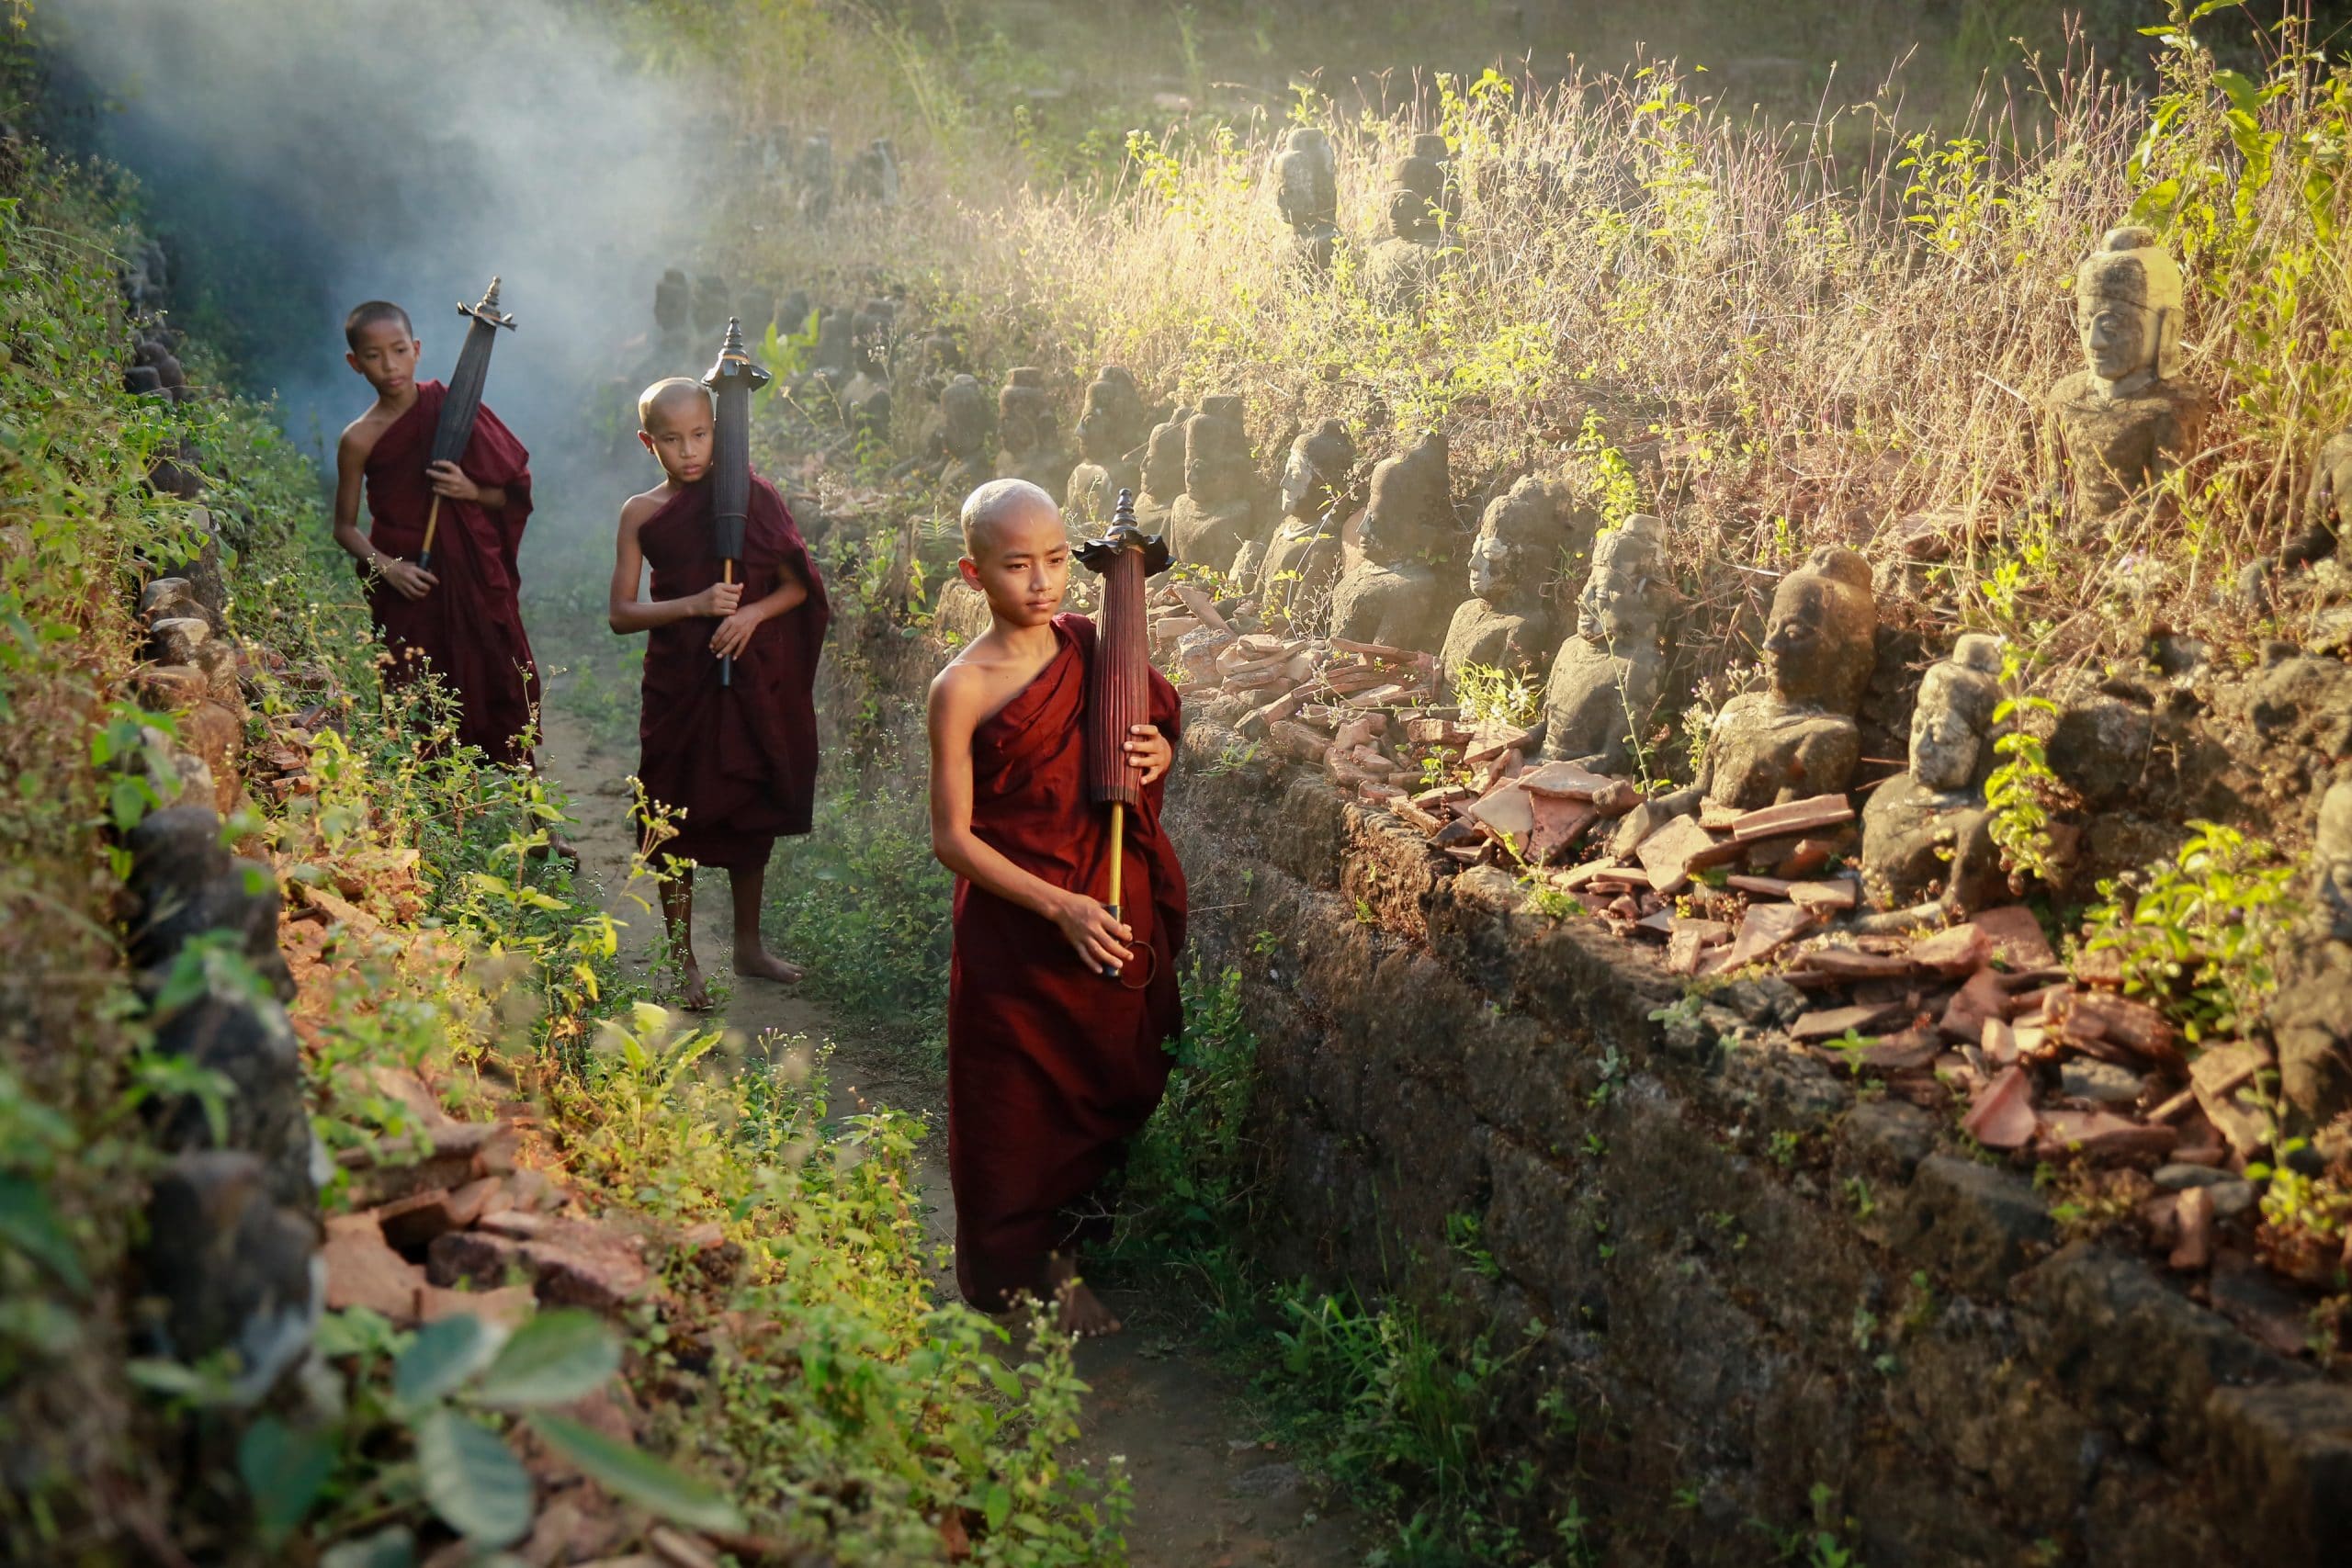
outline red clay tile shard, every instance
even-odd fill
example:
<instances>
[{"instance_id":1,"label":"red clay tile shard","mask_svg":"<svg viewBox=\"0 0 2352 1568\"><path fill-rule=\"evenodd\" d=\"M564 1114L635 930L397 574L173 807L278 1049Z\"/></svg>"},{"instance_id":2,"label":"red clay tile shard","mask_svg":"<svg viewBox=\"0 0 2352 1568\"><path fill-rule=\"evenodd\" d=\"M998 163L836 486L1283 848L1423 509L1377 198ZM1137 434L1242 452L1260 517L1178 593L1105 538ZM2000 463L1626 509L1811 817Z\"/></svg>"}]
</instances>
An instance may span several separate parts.
<instances>
[{"instance_id":1,"label":"red clay tile shard","mask_svg":"<svg viewBox=\"0 0 2352 1568\"><path fill-rule=\"evenodd\" d=\"M1650 885L1660 893L1671 895L1686 885L1691 870L1722 863L1736 852L1733 846L1718 840L1689 818L1679 818L1645 840L1635 852L1650 877Z\"/></svg>"},{"instance_id":2,"label":"red clay tile shard","mask_svg":"<svg viewBox=\"0 0 2352 1568\"><path fill-rule=\"evenodd\" d=\"M1745 916L1736 937L1722 956L1716 972L1731 970L1762 959L1810 929L1815 922L1812 913L1791 905L1768 905L1750 908Z\"/></svg>"},{"instance_id":3,"label":"red clay tile shard","mask_svg":"<svg viewBox=\"0 0 2352 1568\"><path fill-rule=\"evenodd\" d=\"M1538 863L1555 863L1578 843L1600 814L1593 806L1575 800L1527 791L1534 827L1527 849L1528 857ZM1524 778L1518 786L1526 789Z\"/></svg>"},{"instance_id":4,"label":"red clay tile shard","mask_svg":"<svg viewBox=\"0 0 2352 1568\"><path fill-rule=\"evenodd\" d=\"M2210 1266L2212 1258L2215 1213L2211 1190L2202 1187L2192 1187L2178 1194L2177 1208L2178 1241L2166 1260L2173 1269L2186 1272L2199 1271Z\"/></svg>"},{"instance_id":5,"label":"red clay tile shard","mask_svg":"<svg viewBox=\"0 0 2352 1568\"><path fill-rule=\"evenodd\" d=\"M2009 1001L1996 972L1985 968L1972 976L1947 1005L1939 1024L1943 1033L1951 1040L1973 1043L1981 1041L1987 1020L2007 1021Z\"/></svg>"},{"instance_id":6,"label":"red clay tile shard","mask_svg":"<svg viewBox=\"0 0 2352 1568\"><path fill-rule=\"evenodd\" d=\"M2109 1112L2055 1109L2041 1114L2041 1135L2034 1147L2038 1157L2051 1161L2075 1156L2099 1163L2120 1163L2139 1159L2161 1157L2168 1154L2177 1142L2177 1133L2169 1126L2139 1122Z\"/></svg>"},{"instance_id":7,"label":"red clay tile shard","mask_svg":"<svg viewBox=\"0 0 2352 1568\"><path fill-rule=\"evenodd\" d=\"M1838 980L1900 979L1911 974L1911 964L1907 957L1872 953L1855 948L1832 946L1811 949L1798 956L1794 964L1807 971Z\"/></svg>"},{"instance_id":8,"label":"red clay tile shard","mask_svg":"<svg viewBox=\"0 0 2352 1568\"><path fill-rule=\"evenodd\" d=\"M1856 813L1848 798L1842 794L1814 796L1743 813L1730 829L1736 840L1744 844L1760 839L1811 833L1853 820Z\"/></svg>"},{"instance_id":9,"label":"red clay tile shard","mask_svg":"<svg viewBox=\"0 0 2352 1568\"><path fill-rule=\"evenodd\" d=\"M1524 855L1532 837L1535 818L1530 795L1514 783L1497 789L1464 807L1465 816L1481 822L1498 835L1508 836Z\"/></svg>"},{"instance_id":10,"label":"red clay tile shard","mask_svg":"<svg viewBox=\"0 0 2352 1568\"><path fill-rule=\"evenodd\" d=\"M2023 1069L2011 1066L1985 1085L1973 1098L1970 1111L1962 1124L1962 1130L1986 1148L2004 1150L2019 1148L2033 1138L2037 1119L2030 1100L2030 1087Z\"/></svg>"},{"instance_id":11,"label":"red clay tile shard","mask_svg":"<svg viewBox=\"0 0 2352 1568\"><path fill-rule=\"evenodd\" d=\"M1823 881L1801 881L1791 883L1785 896L1792 902L1826 914L1855 909L1859 901L1859 885L1850 879L1841 878Z\"/></svg>"},{"instance_id":12,"label":"red clay tile shard","mask_svg":"<svg viewBox=\"0 0 2352 1568\"><path fill-rule=\"evenodd\" d=\"M1890 1075L1925 1070L1933 1065L1941 1050L1941 1042L1933 1029L1913 1028L1885 1037L1858 1052L1861 1064L1867 1068Z\"/></svg>"},{"instance_id":13,"label":"red clay tile shard","mask_svg":"<svg viewBox=\"0 0 2352 1568\"><path fill-rule=\"evenodd\" d=\"M1726 878L1726 885L1730 889L1758 897L1785 900L1794 884L1785 879L1745 874L1732 874Z\"/></svg>"},{"instance_id":14,"label":"red clay tile shard","mask_svg":"<svg viewBox=\"0 0 2352 1568\"><path fill-rule=\"evenodd\" d=\"M1901 1018L1905 1010L1900 1004L1859 1005L1809 1011L1798 1018L1790 1032L1799 1041L1818 1041L1837 1038L1849 1032L1866 1034L1894 1020Z\"/></svg>"},{"instance_id":15,"label":"red clay tile shard","mask_svg":"<svg viewBox=\"0 0 2352 1568\"><path fill-rule=\"evenodd\" d=\"M1522 750L1531 733L1528 729L1511 725L1489 722L1479 725L1474 731L1464 759L1466 763L1476 763L1498 758L1508 751Z\"/></svg>"},{"instance_id":16,"label":"red clay tile shard","mask_svg":"<svg viewBox=\"0 0 2352 1568\"><path fill-rule=\"evenodd\" d=\"M1973 923L1959 925L1927 938L1913 946L1908 955L1914 965L1929 972L1956 979L1970 975L1984 965L1989 953L1989 942Z\"/></svg>"},{"instance_id":17,"label":"red clay tile shard","mask_svg":"<svg viewBox=\"0 0 2352 1568\"><path fill-rule=\"evenodd\" d=\"M2042 969L2055 964L2055 956L2031 910L2023 905L2013 905L1984 911L1974 916L1973 922L1992 942L1992 958L2013 972Z\"/></svg>"},{"instance_id":18,"label":"red clay tile shard","mask_svg":"<svg viewBox=\"0 0 2352 1568\"><path fill-rule=\"evenodd\" d=\"M2020 1055L2018 1032L2008 1023L1997 1018L1988 1017L1984 1021L1980 1041L1982 1050L1987 1061L1996 1066L2007 1066L2018 1063Z\"/></svg>"},{"instance_id":19,"label":"red clay tile shard","mask_svg":"<svg viewBox=\"0 0 2352 1568\"><path fill-rule=\"evenodd\" d=\"M351 1226L331 1231L322 1254L326 1271L325 1305L331 1311L367 1306L402 1326L416 1320L416 1290L426 1282L424 1271L405 1260L385 1242L379 1231Z\"/></svg>"},{"instance_id":20,"label":"red clay tile shard","mask_svg":"<svg viewBox=\"0 0 2352 1568\"><path fill-rule=\"evenodd\" d=\"M2132 998L2103 992L2077 992L2070 998L2064 1017L2070 1035L2078 1021L2098 1022L2098 1037L2116 1043L2148 1063L2177 1070L2185 1065L2175 1029L2155 1008Z\"/></svg>"}]
</instances>

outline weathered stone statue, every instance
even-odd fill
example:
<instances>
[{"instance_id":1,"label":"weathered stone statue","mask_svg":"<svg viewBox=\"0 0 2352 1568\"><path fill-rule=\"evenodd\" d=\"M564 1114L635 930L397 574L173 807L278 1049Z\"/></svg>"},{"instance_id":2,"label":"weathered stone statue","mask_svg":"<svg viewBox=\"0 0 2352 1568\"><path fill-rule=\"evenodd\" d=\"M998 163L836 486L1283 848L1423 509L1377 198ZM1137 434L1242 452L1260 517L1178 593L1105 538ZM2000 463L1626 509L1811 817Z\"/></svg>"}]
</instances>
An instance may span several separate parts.
<instances>
[{"instance_id":1,"label":"weathered stone statue","mask_svg":"<svg viewBox=\"0 0 2352 1568\"><path fill-rule=\"evenodd\" d=\"M821 223L829 217L835 193L835 172L830 132L821 130L810 134L803 142L797 163L797 208L802 218L813 223Z\"/></svg>"},{"instance_id":2,"label":"weathered stone statue","mask_svg":"<svg viewBox=\"0 0 2352 1568\"><path fill-rule=\"evenodd\" d=\"M2313 915L2279 963L2279 987L2265 1013L2278 1053L2281 1093L2290 1130L2304 1134L2326 1127L2352 1109L2352 1013L2345 1000L2352 992L2352 778L2339 778L2324 794L2314 831L2312 858Z\"/></svg>"},{"instance_id":3,"label":"weathered stone statue","mask_svg":"<svg viewBox=\"0 0 2352 1568\"><path fill-rule=\"evenodd\" d=\"M1304 265L1317 273L1329 267L1339 238L1335 152L1325 132L1314 127L1294 127L1287 132L1274 165L1278 181L1277 202L1282 217L1293 231L1295 255Z\"/></svg>"},{"instance_id":4,"label":"weathered stone statue","mask_svg":"<svg viewBox=\"0 0 2352 1568\"><path fill-rule=\"evenodd\" d=\"M941 484L953 495L960 495L993 476L989 458L993 434L990 403L985 388L969 374L958 374L944 386L940 396L940 421L933 437L933 457L942 463Z\"/></svg>"},{"instance_id":5,"label":"weathered stone statue","mask_svg":"<svg viewBox=\"0 0 2352 1568\"><path fill-rule=\"evenodd\" d=\"M1432 652L1442 632L1449 595L1434 559L1448 554L1453 525L1447 442L1442 434L1426 433L1409 451L1377 464L1371 478L1370 497L1357 541L1363 559L1345 570L1333 590L1331 630L1334 637Z\"/></svg>"},{"instance_id":6,"label":"weathered stone statue","mask_svg":"<svg viewBox=\"0 0 2352 1568\"><path fill-rule=\"evenodd\" d=\"M752 285L740 289L735 297L734 312L741 321L747 342L756 344L763 341L776 316L776 297L774 289L762 285Z\"/></svg>"},{"instance_id":7,"label":"weathered stone statue","mask_svg":"<svg viewBox=\"0 0 2352 1568\"><path fill-rule=\"evenodd\" d=\"M1208 396L1184 425L1183 493L1171 502L1167 527L1168 541L1174 558L1228 572L1243 544L1254 535L1257 517L1243 402L1239 396Z\"/></svg>"},{"instance_id":8,"label":"weathered stone statue","mask_svg":"<svg viewBox=\"0 0 2352 1568\"><path fill-rule=\"evenodd\" d=\"M1141 473L1141 487L1135 504L1138 525L1148 535L1167 533L1172 504L1184 490L1186 427L1193 412L1189 407L1177 407L1169 420L1153 427L1146 446Z\"/></svg>"},{"instance_id":9,"label":"weathered stone statue","mask_svg":"<svg viewBox=\"0 0 2352 1568\"><path fill-rule=\"evenodd\" d=\"M1471 548L1468 587L1474 596L1457 606L1442 646L1439 664L1449 683L1464 664L1476 663L1513 671L1542 671L1558 638L1556 614L1548 591L1565 556L1572 549L1579 558L1589 549L1596 518L1576 513L1551 484L1528 475L1488 504Z\"/></svg>"},{"instance_id":10,"label":"weathered stone statue","mask_svg":"<svg viewBox=\"0 0 2352 1568\"><path fill-rule=\"evenodd\" d=\"M2205 392L2177 379L2184 295L2181 270L2149 229L2128 226L2109 231L2076 271L2074 310L2086 367L2059 380L2047 396L2045 407L2072 517L2084 522L2101 522L2118 513L2166 472L2197 451L2212 405Z\"/></svg>"},{"instance_id":11,"label":"weathered stone statue","mask_svg":"<svg viewBox=\"0 0 2352 1568\"><path fill-rule=\"evenodd\" d=\"M1996 637L1972 634L1960 637L1950 658L1926 671L1911 718L1907 771L1875 786L1863 807L1860 865L1864 892L1877 909L1901 909L1937 900L1962 918L1996 902L2007 889L2000 854L1991 839L1983 784L1994 762L1994 716L1999 701L2000 642Z\"/></svg>"},{"instance_id":12,"label":"weathered stone statue","mask_svg":"<svg viewBox=\"0 0 2352 1568\"><path fill-rule=\"evenodd\" d=\"M1819 546L1781 584L1772 602L1763 649L1769 689L1734 697L1717 713L1702 754L1696 784L1638 807L1621 828L1618 846L1627 850L1658 824L1708 804L1739 812L1847 789L1861 750L1854 715L1872 674L1876 617L1869 565L1851 548Z\"/></svg>"},{"instance_id":13,"label":"weathered stone statue","mask_svg":"<svg viewBox=\"0 0 2352 1568\"><path fill-rule=\"evenodd\" d=\"M1443 137L1425 134L1416 139L1416 152L1399 160L1394 168L1386 202L1390 236L1373 246L1365 258L1364 285L1367 296L1381 308L1399 311L1416 309L1438 264L1447 231L1458 216L1458 200L1451 187Z\"/></svg>"},{"instance_id":14,"label":"weathered stone statue","mask_svg":"<svg viewBox=\"0 0 2352 1568\"><path fill-rule=\"evenodd\" d=\"M1577 631L1565 641L1554 660L1544 707L1543 759L1575 761L1598 773L1624 775L1634 770L1629 738L1648 720L1659 699L1665 660L1659 633L1670 602L1667 584L1666 525L1655 516L1638 513L1595 541L1590 573L1577 601Z\"/></svg>"},{"instance_id":15,"label":"weathered stone statue","mask_svg":"<svg viewBox=\"0 0 2352 1568\"><path fill-rule=\"evenodd\" d=\"M1148 416L1132 375L1122 367L1104 366L1086 389L1084 409L1076 426L1081 461L1070 472L1065 501L1065 514L1071 522L1107 522L1114 510L1119 491L1137 489L1140 478L1139 452L1149 434Z\"/></svg>"},{"instance_id":16,"label":"weathered stone statue","mask_svg":"<svg viewBox=\"0 0 2352 1568\"><path fill-rule=\"evenodd\" d=\"M684 343L690 321L691 286L684 271L675 267L667 269L656 286L653 310L658 341L666 345Z\"/></svg>"},{"instance_id":17,"label":"weathered stone statue","mask_svg":"<svg viewBox=\"0 0 2352 1568\"><path fill-rule=\"evenodd\" d=\"M841 191L845 199L865 201L882 205L894 205L899 197L899 172L891 138L874 138L865 148L852 157Z\"/></svg>"},{"instance_id":18,"label":"weathered stone statue","mask_svg":"<svg viewBox=\"0 0 2352 1568\"><path fill-rule=\"evenodd\" d=\"M1054 494L1064 493L1073 458L1062 443L1057 419L1042 368L1024 367L1012 368L998 400L998 434L1001 447L996 465L997 477L1024 479Z\"/></svg>"},{"instance_id":19,"label":"weathered stone statue","mask_svg":"<svg viewBox=\"0 0 2352 1568\"><path fill-rule=\"evenodd\" d=\"M1331 419L1294 439L1283 470L1280 497L1283 514L1272 537L1254 585L1266 607L1280 609L1297 627L1319 625L1341 562L1340 491L1357 460L1356 446L1340 421Z\"/></svg>"}]
</instances>

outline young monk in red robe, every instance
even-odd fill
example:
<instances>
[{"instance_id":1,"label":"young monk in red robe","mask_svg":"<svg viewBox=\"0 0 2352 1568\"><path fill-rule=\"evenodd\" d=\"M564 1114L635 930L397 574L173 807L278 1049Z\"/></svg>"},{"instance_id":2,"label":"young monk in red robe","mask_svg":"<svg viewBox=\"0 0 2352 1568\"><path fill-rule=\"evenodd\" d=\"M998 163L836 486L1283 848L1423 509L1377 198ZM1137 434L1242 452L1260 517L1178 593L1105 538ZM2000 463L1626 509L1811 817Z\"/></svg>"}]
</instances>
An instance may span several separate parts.
<instances>
[{"instance_id":1,"label":"young monk in red robe","mask_svg":"<svg viewBox=\"0 0 2352 1568\"><path fill-rule=\"evenodd\" d=\"M732 883L734 969L737 975L791 983L802 971L764 950L759 926L765 868L776 837L810 831L817 758L813 684L830 611L822 582L778 491L754 474L737 582L723 582L712 523L710 474L715 432L710 395L698 382L673 377L648 389L639 400L640 440L664 469L664 483L627 502L621 513L607 615L615 633L650 632L642 682L639 779L653 804L667 810L681 830L660 852L686 865L661 882L665 923L681 972L684 1006L699 1011L711 1005L691 943L693 863L726 868ZM719 685L721 656L734 659L730 685ZM639 599L640 577L650 565L650 598Z\"/></svg>"},{"instance_id":2,"label":"young monk in red robe","mask_svg":"<svg viewBox=\"0 0 2352 1568\"><path fill-rule=\"evenodd\" d=\"M401 308L379 299L357 306L346 318L347 362L377 392L376 403L344 431L338 443L334 536L372 575L368 593L371 614L390 657L387 682L397 686L435 675L457 700L458 741L478 747L498 762L530 765L526 739L534 721L539 682L519 610L516 552L533 505L527 451L495 415L483 406L460 461L426 465L447 387L413 378L421 346ZM430 572L414 564L435 495L442 497ZM373 526L363 536L357 524L363 489Z\"/></svg>"},{"instance_id":3,"label":"young monk in red robe","mask_svg":"<svg viewBox=\"0 0 2352 1568\"><path fill-rule=\"evenodd\" d=\"M1078 1250L1106 1229L1106 1217L1086 1201L1159 1102L1170 1064L1161 1046L1182 1022L1175 960L1184 938L1186 881L1159 819L1180 711L1174 687L1154 671L1149 723L1134 726L1124 749L1144 788L1142 806L1125 815L1122 919L1108 913L1109 812L1090 803L1085 783L1085 692L1097 628L1088 616L1060 614L1072 555L1057 505L1038 486L1002 479L982 486L965 503L963 577L988 596L992 624L936 676L929 693L930 802L934 853L956 876L948 1022L950 1174L956 1205L958 1283L967 1302L995 1311L1023 1292L1056 1297L1061 1326L1084 1335L1114 1332L1120 1324L1078 1277Z\"/></svg>"}]
</instances>

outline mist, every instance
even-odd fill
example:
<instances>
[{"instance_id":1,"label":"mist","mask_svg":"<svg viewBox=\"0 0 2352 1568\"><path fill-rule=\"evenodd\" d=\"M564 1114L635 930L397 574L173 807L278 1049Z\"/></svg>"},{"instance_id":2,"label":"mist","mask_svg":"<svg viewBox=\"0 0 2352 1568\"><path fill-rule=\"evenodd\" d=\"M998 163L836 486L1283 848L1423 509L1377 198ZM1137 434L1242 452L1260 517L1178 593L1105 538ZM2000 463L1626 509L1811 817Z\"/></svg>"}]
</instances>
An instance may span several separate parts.
<instances>
[{"instance_id":1,"label":"mist","mask_svg":"<svg viewBox=\"0 0 2352 1568\"><path fill-rule=\"evenodd\" d=\"M303 443L332 434L366 406L369 391L343 363L342 315L363 299L388 298L408 309L424 345L420 375L447 378L464 333L453 305L476 299L493 273L520 330L500 335L486 399L531 446L548 445L582 408L585 389L614 373L616 346L647 328L653 281L686 254L682 244L718 141L686 85L647 76L576 9L533 0L43 0L38 21L95 103L93 148L132 171L146 187L145 207L170 249L183 318L199 298L217 307L200 324L235 347L250 376L282 397L288 433Z\"/></svg>"}]
</instances>

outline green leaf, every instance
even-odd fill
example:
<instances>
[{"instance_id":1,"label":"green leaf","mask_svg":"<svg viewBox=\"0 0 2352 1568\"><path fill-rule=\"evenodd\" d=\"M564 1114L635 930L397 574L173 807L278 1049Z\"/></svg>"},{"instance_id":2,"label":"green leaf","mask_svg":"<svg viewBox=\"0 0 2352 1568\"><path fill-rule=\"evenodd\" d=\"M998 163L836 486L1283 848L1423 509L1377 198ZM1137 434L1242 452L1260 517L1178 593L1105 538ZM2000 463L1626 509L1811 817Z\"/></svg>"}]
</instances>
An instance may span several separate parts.
<instances>
[{"instance_id":1,"label":"green leaf","mask_svg":"<svg viewBox=\"0 0 2352 1568\"><path fill-rule=\"evenodd\" d=\"M298 1436L275 1416L264 1416L248 1428L238 1445L237 1469L253 1500L256 1520L265 1542L274 1543L284 1539L301 1521L318 1497L332 1470L332 1456L326 1444L314 1438Z\"/></svg>"},{"instance_id":2,"label":"green leaf","mask_svg":"<svg viewBox=\"0 0 2352 1568\"><path fill-rule=\"evenodd\" d=\"M718 1530L740 1530L742 1519L733 1504L700 1481L625 1442L616 1441L578 1422L540 1413L527 1418L536 1431L594 1481L619 1497L687 1528Z\"/></svg>"},{"instance_id":3,"label":"green leaf","mask_svg":"<svg viewBox=\"0 0 2352 1568\"><path fill-rule=\"evenodd\" d=\"M42 1190L26 1177L0 1175L0 1238L41 1264L76 1293L85 1293L89 1285L76 1249Z\"/></svg>"},{"instance_id":4,"label":"green leaf","mask_svg":"<svg viewBox=\"0 0 2352 1568\"><path fill-rule=\"evenodd\" d=\"M445 1318L424 1328L394 1364L393 1391L397 1402L413 1409L445 1397L473 1373L484 1367L499 1350L503 1332L473 1314L466 1314Z\"/></svg>"},{"instance_id":5,"label":"green leaf","mask_svg":"<svg viewBox=\"0 0 2352 1568\"><path fill-rule=\"evenodd\" d=\"M617 1337L595 1314L571 1309L540 1314L514 1331L471 1393L479 1402L506 1410L562 1404L582 1397L605 1384L619 1368L622 1353Z\"/></svg>"},{"instance_id":6,"label":"green leaf","mask_svg":"<svg viewBox=\"0 0 2352 1568\"><path fill-rule=\"evenodd\" d=\"M322 1553L318 1568L412 1568L414 1561L413 1537L408 1527L395 1524L362 1539L339 1544Z\"/></svg>"},{"instance_id":7,"label":"green leaf","mask_svg":"<svg viewBox=\"0 0 2352 1568\"><path fill-rule=\"evenodd\" d=\"M443 1407L435 1409L415 1429L415 1447L425 1497L443 1520L469 1539L492 1546L503 1546L519 1538L530 1526L535 1508L532 1480L500 1437L481 1423Z\"/></svg>"},{"instance_id":8,"label":"green leaf","mask_svg":"<svg viewBox=\"0 0 2352 1568\"><path fill-rule=\"evenodd\" d=\"M1009 1487L1001 1482L991 1482L984 1495L982 1509L988 1529L992 1533L1001 1530L1012 1511L1013 1496Z\"/></svg>"}]
</instances>

